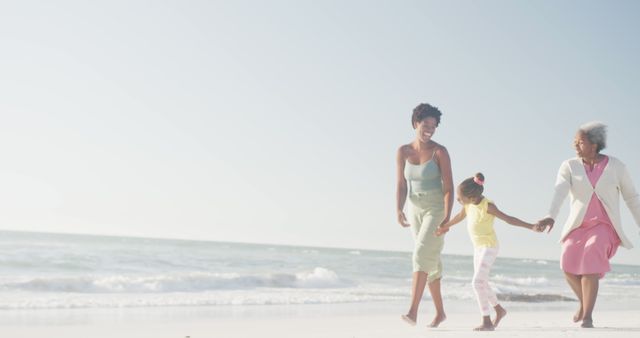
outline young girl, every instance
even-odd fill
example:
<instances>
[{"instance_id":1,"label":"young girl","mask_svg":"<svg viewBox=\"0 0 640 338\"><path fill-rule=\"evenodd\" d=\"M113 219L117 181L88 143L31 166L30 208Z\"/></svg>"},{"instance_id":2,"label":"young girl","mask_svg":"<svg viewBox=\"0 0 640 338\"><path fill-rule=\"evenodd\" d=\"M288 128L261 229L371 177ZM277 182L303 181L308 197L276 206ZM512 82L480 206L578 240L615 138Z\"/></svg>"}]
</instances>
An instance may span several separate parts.
<instances>
[{"instance_id":1,"label":"young girl","mask_svg":"<svg viewBox=\"0 0 640 338\"><path fill-rule=\"evenodd\" d=\"M489 273L498 253L498 243L493 226L494 218L497 217L509 224L537 231L533 224L527 223L517 218L508 215L502 212L489 200L483 196L484 177L482 173L478 173L473 177L464 180L457 188L457 200L463 205L463 209L451 220L437 229L435 234L439 236L449 231L450 227L460 222L468 216L468 231L474 246L474 273L472 283L483 318L483 324L473 330L479 331L492 331L506 314L506 310L499 304L496 296L488 283ZM496 312L496 319L491 322L489 305L493 306Z\"/></svg>"}]
</instances>

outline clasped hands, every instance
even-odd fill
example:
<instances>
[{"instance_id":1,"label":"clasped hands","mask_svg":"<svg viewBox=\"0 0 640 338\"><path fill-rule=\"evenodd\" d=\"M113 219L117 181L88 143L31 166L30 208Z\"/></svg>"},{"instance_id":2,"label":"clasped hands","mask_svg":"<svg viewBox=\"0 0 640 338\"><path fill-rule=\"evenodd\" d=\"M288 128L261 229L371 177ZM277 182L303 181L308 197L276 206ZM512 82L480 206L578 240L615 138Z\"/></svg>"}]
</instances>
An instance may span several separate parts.
<instances>
[{"instance_id":1,"label":"clasped hands","mask_svg":"<svg viewBox=\"0 0 640 338\"><path fill-rule=\"evenodd\" d=\"M536 232L542 232L546 230L548 228L547 232L551 231L553 227L555 222L554 219L548 217L541 220L540 220L533 226L532 230Z\"/></svg>"}]
</instances>

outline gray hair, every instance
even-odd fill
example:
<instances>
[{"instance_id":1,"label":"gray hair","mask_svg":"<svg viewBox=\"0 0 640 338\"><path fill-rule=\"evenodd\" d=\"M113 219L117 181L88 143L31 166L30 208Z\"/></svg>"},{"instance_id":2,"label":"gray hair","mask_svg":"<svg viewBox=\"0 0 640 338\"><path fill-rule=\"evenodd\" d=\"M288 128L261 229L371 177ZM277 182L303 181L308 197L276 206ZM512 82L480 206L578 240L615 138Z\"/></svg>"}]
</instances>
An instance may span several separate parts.
<instances>
[{"instance_id":1,"label":"gray hair","mask_svg":"<svg viewBox=\"0 0 640 338\"><path fill-rule=\"evenodd\" d=\"M584 124L580 126L579 131L585 134L590 142L597 145L597 152L599 152L606 147L607 130L607 126L601 122L596 121L592 121Z\"/></svg>"}]
</instances>

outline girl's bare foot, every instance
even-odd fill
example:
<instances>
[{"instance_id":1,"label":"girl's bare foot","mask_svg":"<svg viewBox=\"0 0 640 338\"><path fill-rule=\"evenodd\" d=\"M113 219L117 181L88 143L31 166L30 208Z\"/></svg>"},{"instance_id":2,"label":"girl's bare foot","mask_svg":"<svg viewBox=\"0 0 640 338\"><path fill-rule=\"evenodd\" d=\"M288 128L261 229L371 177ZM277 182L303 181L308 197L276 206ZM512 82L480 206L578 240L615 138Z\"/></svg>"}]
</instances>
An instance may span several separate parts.
<instances>
[{"instance_id":1,"label":"girl's bare foot","mask_svg":"<svg viewBox=\"0 0 640 338\"><path fill-rule=\"evenodd\" d=\"M573 321L577 323L583 319L583 310L581 306L573 317Z\"/></svg>"},{"instance_id":2,"label":"girl's bare foot","mask_svg":"<svg viewBox=\"0 0 640 338\"><path fill-rule=\"evenodd\" d=\"M405 315L401 315L401 319L408 323L409 325L414 326L416 325L416 316L411 317L410 313Z\"/></svg>"},{"instance_id":3,"label":"girl's bare foot","mask_svg":"<svg viewBox=\"0 0 640 338\"><path fill-rule=\"evenodd\" d=\"M494 331L494 327L491 325L484 325L484 324L480 326L473 329L475 331Z\"/></svg>"},{"instance_id":4,"label":"girl's bare foot","mask_svg":"<svg viewBox=\"0 0 640 338\"><path fill-rule=\"evenodd\" d=\"M432 323L428 325L428 327L433 328L437 328L441 322L442 323L445 319L446 321L446 316L443 312L443 314L437 314Z\"/></svg>"},{"instance_id":5,"label":"girl's bare foot","mask_svg":"<svg viewBox=\"0 0 640 338\"><path fill-rule=\"evenodd\" d=\"M495 308L496 313L496 317L492 324L494 328L498 326L499 323L504 316L506 316L507 312L501 305L496 305Z\"/></svg>"},{"instance_id":6,"label":"girl's bare foot","mask_svg":"<svg viewBox=\"0 0 640 338\"><path fill-rule=\"evenodd\" d=\"M475 331L492 331L494 330L494 326L491 321L490 316L483 316L483 324L480 326L473 329Z\"/></svg>"}]
</instances>

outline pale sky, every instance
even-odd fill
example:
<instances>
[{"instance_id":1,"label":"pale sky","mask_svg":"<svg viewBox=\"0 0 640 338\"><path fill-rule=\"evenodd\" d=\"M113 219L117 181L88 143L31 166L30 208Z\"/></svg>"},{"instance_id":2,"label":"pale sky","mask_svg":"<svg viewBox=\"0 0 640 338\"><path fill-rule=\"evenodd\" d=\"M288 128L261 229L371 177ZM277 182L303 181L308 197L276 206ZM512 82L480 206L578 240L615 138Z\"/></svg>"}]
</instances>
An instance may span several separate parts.
<instances>
[{"instance_id":1,"label":"pale sky","mask_svg":"<svg viewBox=\"0 0 640 338\"><path fill-rule=\"evenodd\" d=\"M635 1L166 1L38 1L0 2L0 229L100 234L411 251L410 231L397 225L395 217L395 151L415 137L410 122L411 110L422 101L440 107L444 117L434 139L447 147L451 155L455 184L480 170L486 175L486 195L507 213L532 222L546 215L560 162L574 155L571 141L579 124L598 119L609 125L609 146L604 152L625 161L637 186L640 181L640 164L638 135L640 94L640 3ZM496 222L502 257L558 258L560 228L568 208L567 204L555 230L547 236ZM623 227L636 249L620 249L613 263L640 264L640 231L623 205ZM463 225L447 234L444 254L471 254L472 248Z\"/></svg>"}]
</instances>

